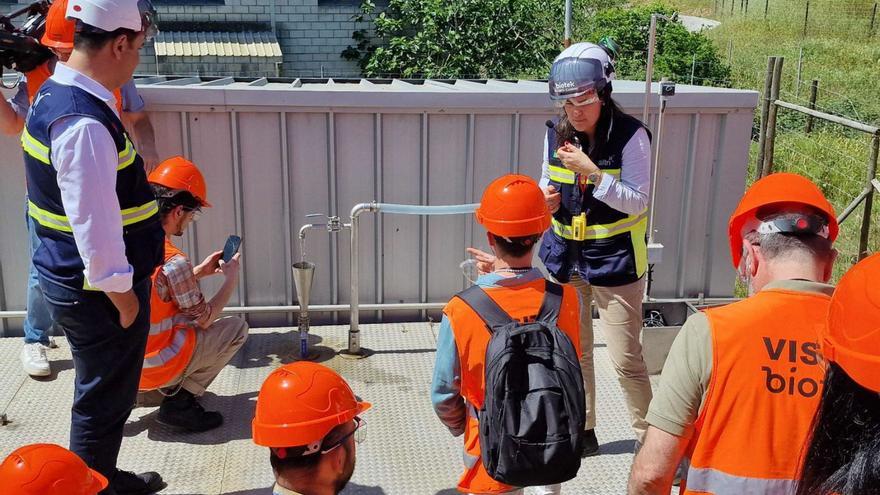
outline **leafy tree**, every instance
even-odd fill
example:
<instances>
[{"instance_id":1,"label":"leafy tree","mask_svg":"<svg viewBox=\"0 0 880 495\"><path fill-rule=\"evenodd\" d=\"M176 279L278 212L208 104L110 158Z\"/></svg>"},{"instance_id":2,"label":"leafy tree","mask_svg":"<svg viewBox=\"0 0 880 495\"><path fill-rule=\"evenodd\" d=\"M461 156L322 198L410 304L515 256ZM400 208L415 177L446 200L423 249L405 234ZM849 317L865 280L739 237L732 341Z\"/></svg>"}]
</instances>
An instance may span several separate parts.
<instances>
[{"instance_id":1,"label":"leafy tree","mask_svg":"<svg viewBox=\"0 0 880 495\"><path fill-rule=\"evenodd\" d=\"M358 61L365 75L372 78L380 76L448 78L546 78L551 62L562 48L564 0L390 0L384 10L377 9L373 0L363 0L357 21L373 21L374 30L361 29L353 33L354 46L350 46L341 54L344 58ZM672 18L673 10L661 3L638 7L622 7L623 0L575 0L573 12L574 41L583 40L597 41L604 36L611 36L621 47L617 65L618 77L643 79L651 12L660 12ZM728 81L729 69L720 60L710 40L701 34L688 32L678 23L669 23L659 28L655 71L656 77L669 76L681 82L688 82L694 54L697 60L695 78L697 83L707 79Z\"/></svg>"},{"instance_id":2,"label":"leafy tree","mask_svg":"<svg viewBox=\"0 0 880 495\"><path fill-rule=\"evenodd\" d=\"M357 60L366 76L393 75L403 77L500 77L544 78L554 57L560 52L564 23L564 0L389 0L387 7L380 12L372 0L365 0L355 21L373 20L375 33L364 30L355 31L352 37L356 44L347 48L342 54L345 59ZM574 18L583 17L589 7L619 4L621 0L584 0L577 2Z\"/></svg>"},{"instance_id":3,"label":"leafy tree","mask_svg":"<svg viewBox=\"0 0 880 495\"><path fill-rule=\"evenodd\" d=\"M720 58L711 40L701 33L690 33L680 23L658 20L654 73L655 80L665 76L680 83L689 83L693 62L695 57L694 84L730 86L730 68ZM660 13L672 19L676 18L673 9L660 2L631 8L614 8L598 11L587 23L582 23L576 31L576 39L597 40L609 35L620 45L620 53L616 64L617 78L641 80L645 78L651 14Z\"/></svg>"}]
</instances>

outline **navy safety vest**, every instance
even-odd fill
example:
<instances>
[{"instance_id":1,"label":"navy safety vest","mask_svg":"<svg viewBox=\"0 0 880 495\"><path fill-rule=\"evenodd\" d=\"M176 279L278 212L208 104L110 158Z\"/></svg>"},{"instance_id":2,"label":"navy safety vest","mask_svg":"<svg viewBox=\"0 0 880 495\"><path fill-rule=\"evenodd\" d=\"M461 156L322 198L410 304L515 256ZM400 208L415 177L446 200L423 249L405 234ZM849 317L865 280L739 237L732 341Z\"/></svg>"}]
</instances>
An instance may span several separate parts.
<instances>
[{"instance_id":1,"label":"navy safety vest","mask_svg":"<svg viewBox=\"0 0 880 495\"><path fill-rule=\"evenodd\" d=\"M49 79L42 86L30 108L21 138L24 155L28 188L28 212L35 222L36 232L42 243L34 254L33 263L40 275L52 283L74 290L95 290L84 277L84 265L77 248L72 229L65 212L56 178L56 171L51 161L50 125L65 116L81 116L93 118L105 126L113 138L118 154L116 192L121 209L126 256L133 269L134 283L147 279L163 259L164 231L161 226L157 204L148 184L142 161L118 117L102 100L80 88L59 84Z\"/></svg>"},{"instance_id":2,"label":"navy safety vest","mask_svg":"<svg viewBox=\"0 0 880 495\"><path fill-rule=\"evenodd\" d=\"M635 282L644 275L647 269L647 209L635 215L629 215L613 208L593 197L594 184L588 184L582 193L578 181L587 179L565 168L556 155L556 134L554 129L548 129L547 134L550 184L560 192L560 208L553 214L552 227L544 234L539 253L540 258L550 273L560 282L567 282L574 270L592 285L607 287L619 286ZM602 171L619 179L624 165L622 161L623 149L637 131L645 127L639 120L624 114L615 114L611 124L609 141L602 153L589 153L590 158Z\"/></svg>"}]
</instances>

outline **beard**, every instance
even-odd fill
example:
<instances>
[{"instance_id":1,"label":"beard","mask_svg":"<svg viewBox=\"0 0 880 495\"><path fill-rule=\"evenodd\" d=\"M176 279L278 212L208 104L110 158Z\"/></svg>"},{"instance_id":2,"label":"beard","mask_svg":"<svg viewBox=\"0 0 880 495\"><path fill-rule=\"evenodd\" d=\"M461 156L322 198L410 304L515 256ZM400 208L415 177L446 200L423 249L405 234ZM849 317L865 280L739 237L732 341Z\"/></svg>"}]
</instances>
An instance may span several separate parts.
<instances>
[{"instance_id":1,"label":"beard","mask_svg":"<svg viewBox=\"0 0 880 495\"><path fill-rule=\"evenodd\" d=\"M353 443L346 442L343 446L346 450L347 458L351 461L347 463L336 482L335 493L339 493L343 490L350 480L354 472L355 466L355 447Z\"/></svg>"}]
</instances>

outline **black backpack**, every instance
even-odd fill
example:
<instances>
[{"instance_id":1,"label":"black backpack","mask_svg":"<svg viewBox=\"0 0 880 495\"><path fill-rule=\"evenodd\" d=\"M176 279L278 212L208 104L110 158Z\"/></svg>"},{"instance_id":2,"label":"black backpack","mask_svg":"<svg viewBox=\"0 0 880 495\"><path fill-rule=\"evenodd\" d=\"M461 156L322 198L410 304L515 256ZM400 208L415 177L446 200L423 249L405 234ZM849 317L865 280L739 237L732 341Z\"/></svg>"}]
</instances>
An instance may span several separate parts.
<instances>
[{"instance_id":1,"label":"black backpack","mask_svg":"<svg viewBox=\"0 0 880 495\"><path fill-rule=\"evenodd\" d=\"M585 396L578 355L570 339L557 325L563 291L560 285L547 281L545 295L536 321L523 323L514 320L478 286L473 286L457 295L482 318L491 334L485 357L486 390L483 407L478 413L482 463L490 477L505 484L520 487L560 483L575 478L581 464L579 445L585 422Z\"/></svg>"}]
</instances>

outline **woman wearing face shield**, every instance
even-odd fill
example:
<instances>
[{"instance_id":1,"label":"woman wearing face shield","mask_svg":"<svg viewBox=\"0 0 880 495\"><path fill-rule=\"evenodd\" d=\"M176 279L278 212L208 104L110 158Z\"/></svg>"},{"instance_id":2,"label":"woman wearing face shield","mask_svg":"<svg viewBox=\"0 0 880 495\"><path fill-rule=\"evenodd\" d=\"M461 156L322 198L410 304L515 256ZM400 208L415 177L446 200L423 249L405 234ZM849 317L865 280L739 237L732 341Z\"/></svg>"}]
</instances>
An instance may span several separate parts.
<instances>
[{"instance_id":1,"label":"woman wearing face shield","mask_svg":"<svg viewBox=\"0 0 880 495\"><path fill-rule=\"evenodd\" d=\"M623 112L611 97L614 74L612 49L590 43L576 43L562 52L551 66L549 82L550 97L562 113L545 135L541 185L553 216L551 228L544 234L539 256L550 273L557 281L573 285L580 295L582 352L581 364L586 394L586 423L582 456L598 454L598 444L594 430L596 423L592 317L591 306L594 301L598 308L600 324L613 365L621 385L638 442L642 442L647 426L645 419L652 393L639 338L642 325L642 309L647 267L646 227L650 182L650 135L643 123Z\"/></svg>"}]
</instances>

